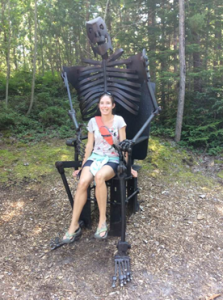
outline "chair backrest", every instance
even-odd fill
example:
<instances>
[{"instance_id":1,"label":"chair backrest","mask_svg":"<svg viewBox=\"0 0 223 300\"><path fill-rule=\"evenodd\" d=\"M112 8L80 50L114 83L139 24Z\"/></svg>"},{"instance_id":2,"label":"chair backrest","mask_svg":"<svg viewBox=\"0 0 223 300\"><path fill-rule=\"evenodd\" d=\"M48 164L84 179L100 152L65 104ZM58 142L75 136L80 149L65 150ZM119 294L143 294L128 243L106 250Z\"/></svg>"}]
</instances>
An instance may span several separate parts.
<instances>
[{"instance_id":1,"label":"chair backrest","mask_svg":"<svg viewBox=\"0 0 223 300\"><path fill-rule=\"evenodd\" d=\"M127 125L126 131L127 137L127 139L132 139L137 133L145 123L153 111L154 107L153 106L152 101L148 92L147 84L145 81L142 85L142 94L140 100L139 108L139 112L138 115L134 115L125 110L120 106L116 103L116 114L121 115L124 119ZM148 143L150 128L150 126L148 126L144 131L142 135L142 136L146 136L148 139L147 139L133 147L132 159L136 159L141 160L145 159L147 155ZM156 84L152 83L153 90L155 91L155 85Z\"/></svg>"}]
</instances>

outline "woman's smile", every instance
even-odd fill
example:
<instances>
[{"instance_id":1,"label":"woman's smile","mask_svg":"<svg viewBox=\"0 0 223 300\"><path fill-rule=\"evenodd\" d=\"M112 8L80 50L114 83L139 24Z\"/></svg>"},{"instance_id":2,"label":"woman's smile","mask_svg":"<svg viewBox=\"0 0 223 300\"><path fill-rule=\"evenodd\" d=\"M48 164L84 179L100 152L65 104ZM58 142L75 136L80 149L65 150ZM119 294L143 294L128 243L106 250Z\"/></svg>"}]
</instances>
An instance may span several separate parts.
<instances>
[{"instance_id":1,"label":"woman's smile","mask_svg":"<svg viewBox=\"0 0 223 300\"><path fill-rule=\"evenodd\" d=\"M112 114L112 109L114 108L114 104L112 104L112 102L109 96L105 95L104 97L103 95L103 99L102 97L99 103L99 109L102 115L103 114Z\"/></svg>"}]
</instances>

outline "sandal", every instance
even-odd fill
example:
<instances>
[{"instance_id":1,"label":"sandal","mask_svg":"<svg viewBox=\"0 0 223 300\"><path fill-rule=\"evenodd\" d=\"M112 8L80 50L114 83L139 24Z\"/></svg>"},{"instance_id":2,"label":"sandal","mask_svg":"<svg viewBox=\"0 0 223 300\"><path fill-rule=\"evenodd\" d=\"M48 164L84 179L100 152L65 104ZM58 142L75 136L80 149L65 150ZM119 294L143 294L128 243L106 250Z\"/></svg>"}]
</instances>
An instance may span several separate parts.
<instances>
[{"instance_id":1,"label":"sandal","mask_svg":"<svg viewBox=\"0 0 223 300\"><path fill-rule=\"evenodd\" d=\"M97 230L94 235L95 238L101 240L106 239L108 235L108 231L106 223L99 229L98 227ZM103 236L99 235L103 232L105 232L105 234Z\"/></svg>"},{"instance_id":2,"label":"sandal","mask_svg":"<svg viewBox=\"0 0 223 300\"><path fill-rule=\"evenodd\" d=\"M68 232L65 233L66 239L63 239L62 242L64 244L68 244L72 243L76 240L80 238L81 234L81 227L79 227L73 234L69 234Z\"/></svg>"}]
</instances>

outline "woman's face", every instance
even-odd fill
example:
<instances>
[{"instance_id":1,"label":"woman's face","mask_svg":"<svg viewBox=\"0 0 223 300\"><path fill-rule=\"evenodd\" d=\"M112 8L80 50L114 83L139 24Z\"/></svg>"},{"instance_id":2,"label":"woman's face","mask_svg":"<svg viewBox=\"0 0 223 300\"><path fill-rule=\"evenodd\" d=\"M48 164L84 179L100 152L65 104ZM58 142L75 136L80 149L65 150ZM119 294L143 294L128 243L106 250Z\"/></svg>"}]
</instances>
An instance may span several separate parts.
<instances>
[{"instance_id":1,"label":"woman's face","mask_svg":"<svg viewBox=\"0 0 223 300\"><path fill-rule=\"evenodd\" d=\"M115 104L112 104L112 100L111 99L108 95L104 95L100 100L99 105L99 109L101 113L101 115L108 115L112 114L112 111L115 106Z\"/></svg>"}]
</instances>

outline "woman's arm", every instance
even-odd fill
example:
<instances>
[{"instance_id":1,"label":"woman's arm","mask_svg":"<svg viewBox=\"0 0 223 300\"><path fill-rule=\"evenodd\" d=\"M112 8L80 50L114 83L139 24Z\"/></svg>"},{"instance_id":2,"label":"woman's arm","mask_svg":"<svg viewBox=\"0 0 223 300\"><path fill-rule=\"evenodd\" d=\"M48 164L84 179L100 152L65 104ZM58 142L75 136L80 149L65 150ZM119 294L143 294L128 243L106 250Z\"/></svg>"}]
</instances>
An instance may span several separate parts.
<instances>
[{"instance_id":1,"label":"woman's arm","mask_svg":"<svg viewBox=\"0 0 223 300\"><path fill-rule=\"evenodd\" d=\"M91 154L93 149L94 143L94 133L92 132L88 132L88 138L87 143L85 149L85 154L82 164L82 167L86 161ZM73 176L76 177L80 171L80 168L79 170L75 170L73 173Z\"/></svg>"},{"instance_id":2,"label":"woman's arm","mask_svg":"<svg viewBox=\"0 0 223 300\"><path fill-rule=\"evenodd\" d=\"M94 133L92 132L88 132L88 139L85 149L85 154L82 164L82 167L91 154L93 149L94 143Z\"/></svg>"},{"instance_id":3,"label":"woman's arm","mask_svg":"<svg viewBox=\"0 0 223 300\"><path fill-rule=\"evenodd\" d=\"M125 126L119 129L119 141L121 142L126 139L126 126Z\"/></svg>"}]
</instances>

